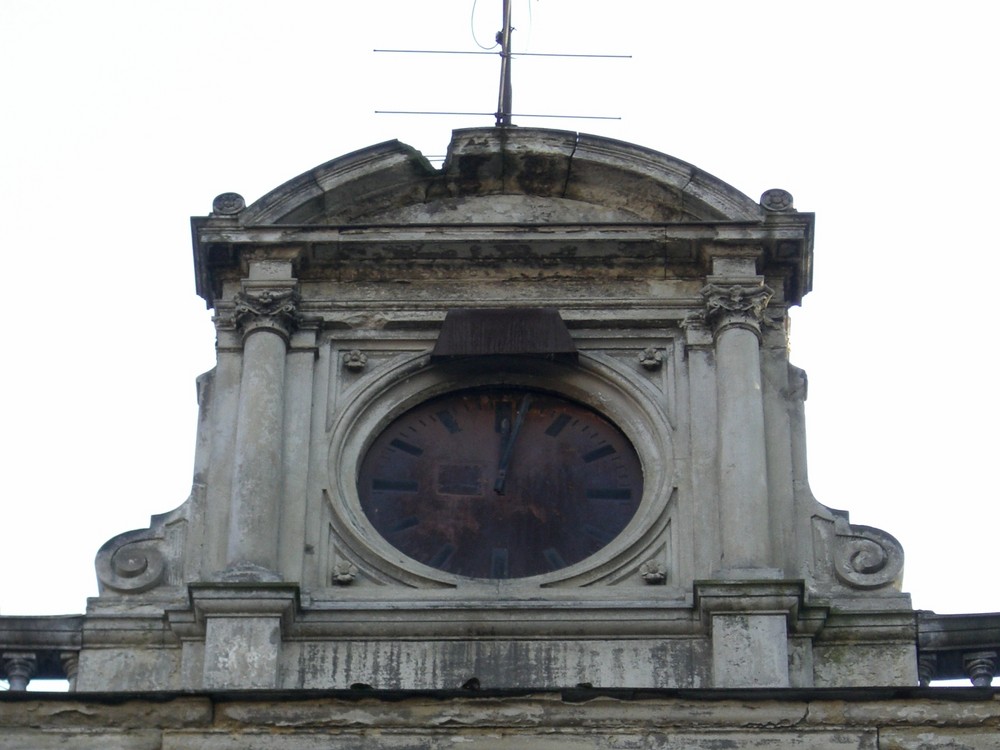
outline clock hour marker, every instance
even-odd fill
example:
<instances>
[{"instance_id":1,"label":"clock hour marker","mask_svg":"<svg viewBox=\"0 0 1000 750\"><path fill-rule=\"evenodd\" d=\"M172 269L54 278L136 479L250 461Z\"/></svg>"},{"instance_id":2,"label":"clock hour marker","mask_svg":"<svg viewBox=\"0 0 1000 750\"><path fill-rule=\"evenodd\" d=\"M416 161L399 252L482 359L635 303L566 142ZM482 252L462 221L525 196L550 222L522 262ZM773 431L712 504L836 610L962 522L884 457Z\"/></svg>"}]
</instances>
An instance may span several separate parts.
<instances>
[{"instance_id":1,"label":"clock hour marker","mask_svg":"<svg viewBox=\"0 0 1000 750\"><path fill-rule=\"evenodd\" d=\"M556 437L568 425L571 420L570 416L566 414L559 414L553 421L545 431L545 434L551 437Z\"/></svg>"},{"instance_id":2,"label":"clock hour marker","mask_svg":"<svg viewBox=\"0 0 1000 750\"><path fill-rule=\"evenodd\" d=\"M567 565L560 553L554 548L549 547L543 551L543 555L549 565L551 570L557 570L566 567Z\"/></svg>"},{"instance_id":3,"label":"clock hour marker","mask_svg":"<svg viewBox=\"0 0 1000 750\"><path fill-rule=\"evenodd\" d=\"M490 577L495 578L509 578L508 553L508 548L493 548L491 558L491 573Z\"/></svg>"},{"instance_id":4,"label":"clock hour marker","mask_svg":"<svg viewBox=\"0 0 1000 750\"><path fill-rule=\"evenodd\" d=\"M446 543L426 562L430 567L443 568L455 551L455 547L450 543Z\"/></svg>"},{"instance_id":5,"label":"clock hour marker","mask_svg":"<svg viewBox=\"0 0 1000 750\"><path fill-rule=\"evenodd\" d=\"M423 449L417 446L411 444L400 439L395 439L390 442L390 446L397 449L414 456L418 456L423 453Z\"/></svg>"},{"instance_id":6,"label":"clock hour marker","mask_svg":"<svg viewBox=\"0 0 1000 750\"><path fill-rule=\"evenodd\" d=\"M630 488L591 488L586 491L586 495L588 499L603 500L630 500L632 496L632 492Z\"/></svg>"},{"instance_id":7,"label":"clock hour marker","mask_svg":"<svg viewBox=\"0 0 1000 750\"><path fill-rule=\"evenodd\" d=\"M411 480L394 480L373 478L372 483L372 488L374 491L401 492L414 493L419 491L419 482Z\"/></svg>"},{"instance_id":8,"label":"clock hour marker","mask_svg":"<svg viewBox=\"0 0 1000 750\"><path fill-rule=\"evenodd\" d=\"M582 460L586 463L590 463L612 454L616 453L615 447L609 444L606 444L587 453L582 456Z\"/></svg>"},{"instance_id":9,"label":"clock hour marker","mask_svg":"<svg viewBox=\"0 0 1000 750\"><path fill-rule=\"evenodd\" d=\"M454 416L450 411L443 410L437 412L435 416L437 417L443 426L447 429L449 433L454 434L462 430L458 424Z\"/></svg>"},{"instance_id":10,"label":"clock hour marker","mask_svg":"<svg viewBox=\"0 0 1000 750\"><path fill-rule=\"evenodd\" d=\"M614 539L615 534L606 529L590 524L585 524L581 527L584 534L599 542L601 545L605 545Z\"/></svg>"},{"instance_id":11,"label":"clock hour marker","mask_svg":"<svg viewBox=\"0 0 1000 750\"><path fill-rule=\"evenodd\" d=\"M393 533L405 530L416 526L420 523L420 519L414 515L401 520L391 528L387 529L388 533Z\"/></svg>"}]
</instances>

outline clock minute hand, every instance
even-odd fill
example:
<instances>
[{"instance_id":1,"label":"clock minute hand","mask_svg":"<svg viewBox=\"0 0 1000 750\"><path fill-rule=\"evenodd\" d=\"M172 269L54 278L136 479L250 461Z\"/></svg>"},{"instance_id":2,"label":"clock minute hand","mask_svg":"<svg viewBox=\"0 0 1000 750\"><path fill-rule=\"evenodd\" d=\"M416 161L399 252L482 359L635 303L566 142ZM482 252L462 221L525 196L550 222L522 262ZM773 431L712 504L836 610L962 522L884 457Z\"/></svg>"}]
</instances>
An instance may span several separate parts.
<instances>
[{"instance_id":1,"label":"clock minute hand","mask_svg":"<svg viewBox=\"0 0 1000 750\"><path fill-rule=\"evenodd\" d=\"M531 393L524 396L520 405L513 425L505 443L503 452L498 465L497 476L494 485L495 494L503 495L507 471L515 442L531 402Z\"/></svg>"}]
</instances>

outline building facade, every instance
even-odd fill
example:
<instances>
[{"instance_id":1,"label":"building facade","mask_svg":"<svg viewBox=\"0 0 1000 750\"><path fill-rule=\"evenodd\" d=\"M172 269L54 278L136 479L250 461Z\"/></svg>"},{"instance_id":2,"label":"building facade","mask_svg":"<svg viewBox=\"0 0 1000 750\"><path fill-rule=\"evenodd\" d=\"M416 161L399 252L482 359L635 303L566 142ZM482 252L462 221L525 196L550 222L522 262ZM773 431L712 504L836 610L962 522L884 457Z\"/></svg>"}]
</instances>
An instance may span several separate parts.
<instances>
[{"instance_id":1,"label":"building facade","mask_svg":"<svg viewBox=\"0 0 1000 750\"><path fill-rule=\"evenodd\" d=\"M946 714L952 704L917 689L934 677L965 675L986 686L996 670L997 623L991 615L950 619L914 611L902 587L903 549L886 531L851 524L847 513L820 505L807 486L803 409L807 377L788 361L788 312L812 287L813 214L798 212L786 190L769 190L756 202L690 164L634 145L562 131L496 128L456 131L442 169L395 141L333 160L279 187L248 207L237 193L220 194L210 215L191 220L197 289L216 316L218 365L199 379L200 413L192 494L182 506L104 544L96 558L100 593L81 616L0 619L5 674L14 686L36 675L66 674L79 692L202 694L172 701L209 739L169 747L257 747L256 740L226 745L218 711L251 711L227 691L264 690L271 696L259 732L297 724L282 712L309 715L305 691L320 691L323 711L351 716L366 699L365 731L387 732L403 747L432 745L451 735L449 712L468 711L468 726L513 737L536 731L553 745L709 747L747 724L747 711L790 713L764 722L801 732L803 747L920 747L882 743L878 721L857 713L869 704L918 735L905 706ZM389 716L395 699L438 729L408 733ZM785 746L769 733L740 731L739 747ZM324 747L310 718L287 747ZM645 713L653 707L675 727L654 742ZM604 711L620 733L577 732ZM986 697L969 714L995 728L996 712ZM732 714L725 711L721 691L738 691ZM703 691L689 701L673 691Z\"/></svg>"}]
</instances>

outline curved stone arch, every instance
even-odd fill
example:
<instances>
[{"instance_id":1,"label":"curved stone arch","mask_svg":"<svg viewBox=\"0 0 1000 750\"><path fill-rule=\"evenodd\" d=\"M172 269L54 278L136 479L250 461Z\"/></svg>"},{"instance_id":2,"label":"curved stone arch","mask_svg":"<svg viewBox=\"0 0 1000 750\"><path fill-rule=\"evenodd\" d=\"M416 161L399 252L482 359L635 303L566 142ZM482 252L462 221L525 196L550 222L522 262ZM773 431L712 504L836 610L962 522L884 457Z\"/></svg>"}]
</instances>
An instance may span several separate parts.
<instances>
[{"instance_id":1,"label":"curved stone arch","mask_svg":"<svg viewBox=\"0 0 1000 750\"><path fill-rule=\"evenodd\" d=\"M557 130L492 128L455 130L443 168L435 170L421 153L398 141L384 142L329 161L272 190L243 211L238 218L242 226L293 225L330 225L411 222L418 217L423 223L493 221L491 215L472 209L476 200L504 196L520 196L550 203L553 211L535 211L540 220L573 221L631 221L660 222L737 221L757 222L763 219L762 207L744 194L691 164L659 152L608 138Z\"/></svg>"}]
</instances>

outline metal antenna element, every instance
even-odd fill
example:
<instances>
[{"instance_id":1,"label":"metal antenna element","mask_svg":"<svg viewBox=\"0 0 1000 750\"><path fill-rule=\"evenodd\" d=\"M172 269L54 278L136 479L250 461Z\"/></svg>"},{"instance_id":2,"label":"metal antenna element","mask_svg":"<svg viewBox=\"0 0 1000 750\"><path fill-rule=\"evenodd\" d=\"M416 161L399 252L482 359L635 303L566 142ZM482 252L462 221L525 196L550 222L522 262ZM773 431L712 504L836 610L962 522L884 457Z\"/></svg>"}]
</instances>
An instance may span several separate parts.
<instances>
[{"instance_id":1,"label":"metal antenna element","mask_svg":"<svg viewBox=\"0 0 1000 750\"><path fill-rule=\"evenodd\" d=\"M497 33L496 39L500 46L501 68L498 107L496 115L496 127L503 127L510 126L512 115L511 46L511 7L510 0L503 0L502 13L503 14L501 31Z\"/></svg>"},{"instance_id":2,"label":"metal antenna element","mask_svg":"<svg viewBox=\"0 0 1000 750\"><path fill-rule=\"evenodd\" d=\"M511 46L512 20L511 0L502 0L502 29L496 33L495 40L500 49L501 66L498 103L496 113L437 111L396 110L375 110L375 114L486 116L494 114L496 127L511 127L513 117L523 117L617 120L621 117L589 115L524 113L514 115L512 107L512 85L511 76L512 60L515 56L522 57L609 58L630 59L631 55L573 54L551 53L514 53ZM377 53L440 54L455 55L494 55L494 51L429 50L425 49L373 49Z\"/></svg>"}]
</instances>

